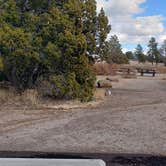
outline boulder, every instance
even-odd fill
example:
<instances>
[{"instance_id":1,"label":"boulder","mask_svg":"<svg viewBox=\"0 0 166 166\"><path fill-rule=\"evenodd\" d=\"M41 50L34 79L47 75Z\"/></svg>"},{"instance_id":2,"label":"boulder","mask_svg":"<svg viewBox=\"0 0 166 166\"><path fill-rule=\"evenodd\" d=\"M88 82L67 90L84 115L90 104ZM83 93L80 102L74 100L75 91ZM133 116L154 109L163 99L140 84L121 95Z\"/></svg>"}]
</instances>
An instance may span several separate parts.
<instances>
[{"instance_id":1,"label":"boulder","mask_svg":"<svg viewBox=\"0 0 166 166\"><path fill-rule=\"evenodd\" d=\"M97 82L98 88L112 88L112 85L111 81L107 80L100 80Z\"/></svg>"}]
</instances>

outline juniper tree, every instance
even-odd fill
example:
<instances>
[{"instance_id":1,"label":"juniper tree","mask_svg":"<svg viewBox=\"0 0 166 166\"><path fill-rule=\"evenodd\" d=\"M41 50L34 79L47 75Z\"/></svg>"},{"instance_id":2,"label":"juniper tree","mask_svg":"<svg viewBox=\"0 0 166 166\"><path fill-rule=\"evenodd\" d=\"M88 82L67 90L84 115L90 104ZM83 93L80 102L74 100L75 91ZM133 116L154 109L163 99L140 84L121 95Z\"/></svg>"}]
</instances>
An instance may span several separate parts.
<instances>
[{"instance_id":1,"label":"juniper tree","mask_svg":"<svg viewBox=\"0 0 166 166\"><path fill-rule=\"evenodd\" d=\"M96 27L97 23L97 13L96 11L97 5L95 0L84 0L84 14L83 29L83 33L85 34L87 42L87 53L89 57L90 55L90 57L94 54L96 53L96 41L97 25Z\"/></svg>"},{"instance_id":2,"label":"juniper tree","mask_svg":"<svg viewBox=\"0 0 166 166\"><path fill-rule=\"evenodd\" d=\"M25 89L37 86L38 80L42 78L55 84L55 90L61 85L63 88L59 88L63 97L71 98L76 97L80 98L83 100L89 100L93 97L94 84L95 78L88 60L86 56L87 50L87 38L84 32L83 22L84 20L84 1L72 0L60 1L54 0L50 1L46 0L16 0L18 1L10 0L0 2L0 19L1 23L0 28L0 49L4 62L4 69L8 78L19 91L24 91ZM58 94L57 98L61 96L59 93ZM63 82L52 81L57 80ZM63 77L64 79L58 79ZM61 81L65 80L65 82Z\"/></svg>"}]
</instances>

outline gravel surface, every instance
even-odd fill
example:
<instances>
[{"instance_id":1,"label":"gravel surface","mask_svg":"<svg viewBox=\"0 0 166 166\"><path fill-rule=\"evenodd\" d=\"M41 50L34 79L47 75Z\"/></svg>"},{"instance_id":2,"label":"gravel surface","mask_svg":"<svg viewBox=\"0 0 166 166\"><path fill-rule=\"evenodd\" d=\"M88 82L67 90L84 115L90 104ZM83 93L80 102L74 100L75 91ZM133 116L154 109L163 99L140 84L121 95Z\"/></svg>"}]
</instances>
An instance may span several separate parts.
<instances>
[{"instance_id":1,"label":"gravel surface","mask_svg":"<svg viewBox=\"0 0 166 166\"><path fill-rule=\"evenodd\" d=\"M162 81L160 76L155 78L149 77L140 77L137 79L120 79L119 83L114 83L114 87L112 90L112 96L108 97L101 105L96 108L79 109L71 110L42 110L12 109L12 106L0 107L0 151L32 151L55 152L104 153L146 154L155 155L166 155L166 81Z\"/></svg>"}]
</instances>

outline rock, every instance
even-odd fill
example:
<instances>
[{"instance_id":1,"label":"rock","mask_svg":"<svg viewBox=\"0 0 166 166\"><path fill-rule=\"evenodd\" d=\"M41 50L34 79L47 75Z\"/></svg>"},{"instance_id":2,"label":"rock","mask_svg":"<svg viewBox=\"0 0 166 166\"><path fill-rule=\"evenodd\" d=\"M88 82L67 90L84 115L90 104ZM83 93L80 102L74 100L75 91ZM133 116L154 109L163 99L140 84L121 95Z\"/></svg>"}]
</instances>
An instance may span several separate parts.
<instances>
[{"instance_id":1,"label":"rock","mask_svg":"<svg viewBox=\"0 0 166 166\"><path fill-rule=\"evenodd\" d=\"M112 94L111 90L109 89L108 88L105 92L105 96L111 96Z\"/></svg>"},{"instance_id":2,"label":"rock","mask_svg":"<svg viewBox=\"0 0 166 166\"><path fill-rule=\"evenodd\" d=\"M111 81L107 80L100 80L96 83L98 84L98 88L112 88L112 84Z\"/></svg>"},{"instance_id":3,"label":"rock","mask_svg":"<svg viewBox=\"0 0 166 166\"><path fill-rule=\"evenodd\" d=\"M119 79L113 78L111 78L107 77L106 80L113 82L119 82Z\"/></svg>"}]
</instances>

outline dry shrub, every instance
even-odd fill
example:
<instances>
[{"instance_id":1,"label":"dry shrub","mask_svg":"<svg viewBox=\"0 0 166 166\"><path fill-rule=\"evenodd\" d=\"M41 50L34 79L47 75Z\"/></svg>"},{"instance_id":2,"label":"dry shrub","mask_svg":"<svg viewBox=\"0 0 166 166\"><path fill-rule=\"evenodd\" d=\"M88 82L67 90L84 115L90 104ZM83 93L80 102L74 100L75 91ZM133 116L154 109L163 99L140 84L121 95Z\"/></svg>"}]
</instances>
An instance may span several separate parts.
<instances>
[{"instance_id":1,"label":"dry shrub","mask_svg":"<svg viewBox=\"0 0 166 166\"><path fill-rule=\"evenodd\" d=\"M16 94L14 88L12 88L8 82L0 82L0 102L5 102L11 100L13 97L14 99Z\"/></svg>"},{"instance_id":2,"label":"dry shrub","mask_svg":"<svg viewBox=\"0 0 166 166\"><path fill-rule=\"evenodd\" d=\"M166 67L156 67L156 70L161 74L166 74Z\"/></svg>"},{"instance_id":3,"label":"dry shrub","mask_svg":"<svg viewBox=\"0 0 166 166\"><path fill-rule=\"evenodd\" d=\"M136 61L132 61L131 60L130 65L123 65L123 66L136 68L147 69L153 69L157 71L158 73L162 74L166 74L166 66L165 68L164 64L160 63L156 66L157 65L152 65L151 63L147 62L145 64L141 63L139 63Z\"/></svg>"},{"instance_id":4,"label":"dry shrub","mask_svg":"<svg viewBox=\"0 0 166 166\"><path fill-rule=\"evenodd\" d=\"M54 87L49 81L44 81L46 80L42 81L41 80L39 87L38 85L38 89L37 89L39 93L40 96L44 97L48 96L52 96L53 95L53 91Z\"/></svg>"},{"instance_id":5,"label":"dry shrub","mask_svg":"<svg viewBox=\"0 0 166 166\"><path fill-rule=\"evenodd\" d=\"M23 94L18 94L13 87L9 86L6 84L0 84L0 102L3 103L8 103L12 104L13 102L14 106L16 104L25 104L30 106L31 105L37 105L38 103L38 94L36 90L27 90L22 93Z\"/></svg>"},{"instance_id":6,"label":"dry shrub","mask_svg":"<svg viewBox=\"0 0 166 166\"><path fill-rule=\"evenodd\" d=\"M95 63L93 68L94 68L95 73L97 74L95 75L115 75L117 70L119 67L119 65L113 64L112 65L105 62L97 62L99 63Z\"/></svg>"},{"instance_id":7,"label":"dry shrub","mask_svg":"<svg viewBox=\"0 0 166 166\"><path fill-rule=\"evenodd\" d=\"M31 89L29 89L25 91L20 95L20 99L25 103L28 103L32 105L37 105L39 101L38 99L39 97L37 90Z\"/></svg>"},{"instance_id":8,"label":"dry shrub","mask_svg":"<svg viewBox=\"0 0 166 166\"><path fill-rule=\"evenodd\" d=\"M15 94L14 91L8 90L10 89L5 89L1 88L0 91L0 102L5 102L11 100L13 98L15 98Z\"/></svg>"}]
</instances>

